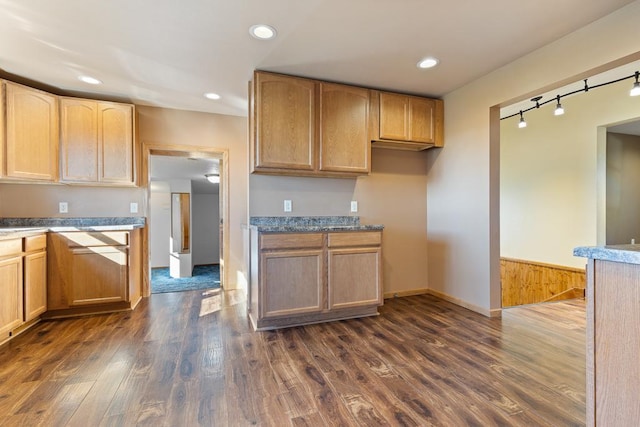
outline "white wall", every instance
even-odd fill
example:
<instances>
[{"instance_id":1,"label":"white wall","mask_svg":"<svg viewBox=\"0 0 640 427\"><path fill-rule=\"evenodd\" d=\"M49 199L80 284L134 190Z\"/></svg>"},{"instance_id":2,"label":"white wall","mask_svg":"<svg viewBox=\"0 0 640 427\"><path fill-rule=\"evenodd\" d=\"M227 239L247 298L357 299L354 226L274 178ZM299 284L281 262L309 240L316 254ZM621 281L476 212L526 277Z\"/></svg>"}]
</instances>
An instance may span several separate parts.
<instances>
[{"instance_id":1,"label":"white wall","mask_svg":"<svg viewBox=\"0 0 640 427\"><path fill-rule=\"evenodd\" d=\"M607 190L606 205L606 244L619 244L630 243L633 238L636 243L640 243L640 136L608 133L607 138L607 171L606 186ZM640 108L640 98L636 100ZM638 107L635 111L640 111Z\"/></svg>"},{"instance_id":2,"label":"white wall","mask_svg":"<svg viewBox=\"0 0 640 427\"><path fill-rule=\"evenodd\" d=\"M219 194L192 194L193 236L193 265L218 264L220 260L219 247Z\"/></svg>"},{"instance_id":3,"label":"white wall","mask_svg":"<svg viewBox=\"0 0 640 427\"><path fill-rule=\"evenodd\" d=\"M149 223L149 238L150 264L151 268L165 267L169 267L171 246L170 248L171 220L171 196L169 191L161 192L151 191L149 201L149 211L151 220Z\"/></svg>"},{"instance_id":4,"label":"white wall","mask_svg":"<svg viewBox=\"0 0 640 427\"><path fill-rule=\"evenodd\" d=\"M445 96L445 147L441 150L431 150L427 197L427 230L429 241L429 289L464 303L477 311L487 314L498 314L500 308L499 249L499 123L497 114L491 121L490 107L529 98L545 91L596 73L605 64L611 64L630 55L636 56L623 61L629 62L640 58L640 39L638 35L638 21L640 17L640 2L636 1L612 14L519 59ZM585 244L595 243L595 232L592 241Z\"/></svg>"},{"instance_id":5,"label":"white wall","mask_svg":"<svg viewBox=\"0 0 640 427\"><path fill-rule=\"evenodd\" d=\"M628 80L562 99L566 113L561 116L553 116L554 102L526 113L527 127L519 130L516 118L501 121L500 157L500 230L501 256L579 268L584 268L585 260L571 255L575 246L596 245L599 224L597 207L599 203L598 184L604 185L605 176L598 173L598 162L605 162L604 154L598 155L598 127L640 117L640 97L629 97L629 91L633 82Z\"/></svg>"}]
</instances>

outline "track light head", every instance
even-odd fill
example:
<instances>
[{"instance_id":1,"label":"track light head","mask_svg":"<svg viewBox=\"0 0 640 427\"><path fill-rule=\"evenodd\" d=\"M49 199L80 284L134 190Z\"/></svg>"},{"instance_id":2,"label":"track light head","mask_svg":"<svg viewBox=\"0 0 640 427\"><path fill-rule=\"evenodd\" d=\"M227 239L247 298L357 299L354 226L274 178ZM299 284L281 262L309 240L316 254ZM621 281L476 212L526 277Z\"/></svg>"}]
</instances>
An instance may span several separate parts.
<instances>
[{"instance_id":1,"label":"track light head","mask_svg":"<svg viewBox=\"0 0 640 427\"><path fill-rule=\"evenodd\" d=\"M635 75L635 81L632 88L630 92L630 96L640 96L640 81L639 83L640 72L636 70Z\"/></svg>"},{"instance_id":2,"label":"track light head","mask_svg":"<svg viewBox=\"0 0 640 427\"><path fill-rule=\"evenodd\" d=\"M556 107L554 111L554 115L556 116L563 115L564 113L564 109L561 104L560 101L560 95L557 95L556 100L557 98L557 103Z\"/></svg>"},{"instance_id":3,"label":"track light head","mask_svg":"<svg viewBox=\"0 0 640 427\"><path fill-rule=\"evenodd\" d=\"M527 125L526 121L524 120L523 113L524 112L520 111L520 119L518 125L519 128L525 128Z\"/></svg>"}]
</instances>

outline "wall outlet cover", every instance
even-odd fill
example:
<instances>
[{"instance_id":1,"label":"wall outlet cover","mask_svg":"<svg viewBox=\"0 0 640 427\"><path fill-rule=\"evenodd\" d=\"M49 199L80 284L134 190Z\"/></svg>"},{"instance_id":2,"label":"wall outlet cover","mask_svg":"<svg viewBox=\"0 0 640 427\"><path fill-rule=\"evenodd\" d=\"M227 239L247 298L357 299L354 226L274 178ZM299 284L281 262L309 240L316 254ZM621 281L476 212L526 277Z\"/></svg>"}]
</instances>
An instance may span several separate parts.
<instances>
[{"instance_id":1,"label":"wall outlet cover","mask_svg":"<svg viewBox=\"0 0 640 427\"><path fill-rule=\"evenodd\" d=\"M138 213L138 203L132 202L130 204L130 213Z\"/></svg>"},{"instance_id":2,"label":"wall outlet cover","mask_svg":"<svg viewBox=\"0 0 640 427\"><path fill-rule=\"evenodd\" d=\"M68 213L68 203L66 202L59 202L59 213Z\"/></svg>"},{"instance_id":3,"label":"wall outlet cover","mask_svg":"<svg viewBox=\"0 0 640 427\"><path fill-rule=\"evenodd\" d=\"M290 200L284 200L284 212L291 212L292 210L292 201Z\"/></svg>"},{"instance_id":4,"label":"wall outlet cover","mask_svg":"<svg viewBox=\"0 0 640 427\"><path fill-rule=\"evenodd\" d=\"M351 201L350 211L353 213L359 212L358 211L358 202L356 201Z\"/></svg>"}]
</instances>

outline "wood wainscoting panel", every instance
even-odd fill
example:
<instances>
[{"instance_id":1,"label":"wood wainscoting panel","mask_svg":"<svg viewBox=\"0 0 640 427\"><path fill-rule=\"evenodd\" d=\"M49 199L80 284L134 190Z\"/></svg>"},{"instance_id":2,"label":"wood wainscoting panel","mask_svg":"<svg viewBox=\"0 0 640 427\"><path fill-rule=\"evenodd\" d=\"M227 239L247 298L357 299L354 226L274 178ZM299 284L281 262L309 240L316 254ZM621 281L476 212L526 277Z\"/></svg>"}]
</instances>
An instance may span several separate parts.
<instances>
[{"instance_id":1,"label":"wood wainscoting panel","mask_svg":"<svg viewBox=\"0 0 640 427\"><path fill-rule=\"evenodd\" d=\"M508 258L501 258L502 307L506 307L581 297L583 296L586 283L585 270L569 267Z\"/></svg>"}]
</instances>

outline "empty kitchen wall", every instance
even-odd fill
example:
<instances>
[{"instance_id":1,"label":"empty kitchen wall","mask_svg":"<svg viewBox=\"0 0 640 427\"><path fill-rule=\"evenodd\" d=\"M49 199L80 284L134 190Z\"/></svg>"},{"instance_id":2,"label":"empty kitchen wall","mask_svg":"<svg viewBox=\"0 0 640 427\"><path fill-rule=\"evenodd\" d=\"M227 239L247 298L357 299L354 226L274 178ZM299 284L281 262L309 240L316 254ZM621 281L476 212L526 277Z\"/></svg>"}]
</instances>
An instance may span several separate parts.
<instances>
[{"instance_id":1,"label":"empty kitchen wall","mask_svg":"<svg viewBox=\"0 0 640 427\"><path fill-rule=\"evenodd\" d=\"M499 200L499 165L500 159L499 116L496 111L491 115L491 107L527 99L546 91L597 73L608 63L608 68L640 58L640 40L637 36L640 13L640 1L635 2L568 35L512 62L450 93L445 96L445 146L443 150L430 152L430 169L428 177L427 208L427 231L429 246L429 289L485 314L499 315L501 304L499 266L500 247ZM576 244L596 244L595 231L590 239ZM591 165L596 163L595 153L591 153Z\"/></svg>"},{"instance_id":2,"label":"empty kitchen wall","mask_svg":"<svg viewBox=\"0 0 640 427\"><path fill-rule=\"evenodd\" d=\"M598 157L598 127L630 120L640 116L640 97L629 97L632 79L562 99L565 115L554 117L555 102L526 113L528 127L521 129L517 128L518 118L501 121L500 158L500 228L501 256L579 268L584 268L585 259L573 257L573 247L596 244L599 224L597 207L609 199L609 190L604 194L597 193L598 182L609 184L602 168L600 172L597 165L606 161L603 151ZM640 176L636 175L634 184Z\"/></svg>"},{"instance_id":3,"label":"empty kitchen wall","mask_svg":"<svg viewBox=\"0 0 640 427\"><path fill-rule=\"evenodd\" d=\"M640 136L615 133L607 133L606 166L606 244L621 244L630 243L632 238L640 245ZM638 108L635 109L634 114L640 115L640 97L636 97Z\"/></svg>"}]
</instances>

